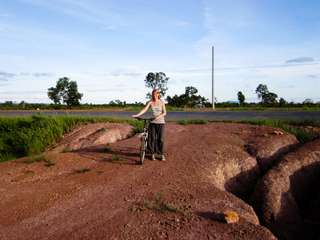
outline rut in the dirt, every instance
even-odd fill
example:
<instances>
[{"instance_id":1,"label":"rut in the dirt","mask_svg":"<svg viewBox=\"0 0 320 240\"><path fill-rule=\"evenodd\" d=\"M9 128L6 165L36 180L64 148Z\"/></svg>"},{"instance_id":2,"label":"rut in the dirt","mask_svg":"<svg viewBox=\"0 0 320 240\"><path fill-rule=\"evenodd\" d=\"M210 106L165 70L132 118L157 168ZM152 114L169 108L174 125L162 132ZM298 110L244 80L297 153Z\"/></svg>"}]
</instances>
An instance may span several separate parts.
<instances>
[{"instance_id":1,"label":"rut in the dirt","mask_svg":"<svg viewBox=\"0 0 320 240\"><path fill-rule=\"evenodd\" d=\"M319 187L320 179L320 140L308 143L301 146L294 136L277 129L266 128L266 131L258 134L252 139L252 135L244 133L237 133L237 136L242 140L243 148L250 156L243 155L241 161L229 160L219 165L215 171L220 172L220 176L226 176L240 168L246 168L242 165L251 165L250 169L247 168L236 175L229 178L224 178L224 189L245 201L253 207L261 223L269 229L280 239L294 239L298 236L301 239L313 239L320 235L319 229L320 225L318 215L320 208L320 191ZM254 127L251 131L255 131Z\"/></svg>"}]
</instances>

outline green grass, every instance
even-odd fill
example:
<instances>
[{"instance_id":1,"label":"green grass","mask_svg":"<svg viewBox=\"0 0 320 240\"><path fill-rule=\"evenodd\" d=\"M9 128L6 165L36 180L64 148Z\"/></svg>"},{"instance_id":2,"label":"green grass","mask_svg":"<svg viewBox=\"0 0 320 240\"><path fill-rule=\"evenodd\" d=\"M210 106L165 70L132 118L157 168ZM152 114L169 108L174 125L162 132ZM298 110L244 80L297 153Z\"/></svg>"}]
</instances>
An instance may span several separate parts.
<instances>
[{"instance_id":1,"label":"green grass","mask_svg":"<svg viewBox=\"0 0 320 240\"><path fill-rule=\"evenodd\" d=\"M149 208L150 204L149 205L149 200L147 199L145 199L143 205L144 208L147 209Z\"/></svg>"},{"instance_id":2,"label":"green grass","mask_svg":"<svg viewBox=\"0 0 320 240\"><path fill-rule=\"evenodd\" d=\"M305 126L320 127L320 122L313 120L308 119L306 120L274 120L264 119L261 119L257 120L246 120L236 121L239 123L243 123L256 125L274 127L279 128L283 130L296 136L297 140L301 143L304 144L308 142L316 140L317 137L316 134L309 132L305 130L301 130L294 127L299 126Z\"/></svg>"},{"instance_id":3,"label":"green grass","mask_svg":"<svg viewBox=\"0 0 320 240\"><path fill-rule=\"evenodd\" d=\"M163 201L164 197L164 194L161 192L155 192L155 200L153 204L153 209L163 212L182 212L182 209L180 207L176 206L173 205L165 201ZM146 206L146 202L145 200L144 206ZM148 204L149 207L149 202L147 202Z\"/></svg>"},{"instance_id":4,"label":"green grass","mask_svg":"<svg viewBox=\"0 0 320 240\"><path fill-rule=\"evenodd\" d=\"M174 212L180 212L181 210L182 209L178 206L175 206L167 202L164 202L163 205L163 211Z\"/></svg>"},{"instance_id":5,"label":"green grass","mask_svg":"<svg viewBox=\"0 0 320 240\"><path fill-rule=\"evenodd\" d=\"M197 124L206 124L210 121L206 119L184 119L182 120L178 120L178 123L182 125Z\"/></svg>"},{"instance_id":6,"label":"green grass","mask_svg":"<svg viewBox=\"0 0 320 240\"><path fill-rule=\"evenodd\" d=\"M103 147L105 148L100 148L99 147L98 152L102 153L106 153L111 151L111 148L109 147Z\"/></svg>"},{"instance_id":7,"label":"green grass","mask_svg":"<svg viewBox=\"0 0 320 240\"><path fill-rule=\"evenodd\" d=\"M132 214L133 213L137 210L135 206L133 205L131 205L130 207L131 209Z\"/></svg>"},{"instance_id":8,"label":"green grass","mask_svg":"<svg viewBox=\"0 0 320 240\"><path fill-rule=\"evenodd\" d=\"M62 153L66 153L71 152L71 150L66 148L62 150Z\"/></svg>"},{"instance_id":9,"label":"green grass","mask_svg":"<svg viewBox=\"0 0 320 240\"><path fill-rule=\"evenodd\" d=\"M41 162L52 163L50 158L45 155L47 154L42 154L38 156L30 156L28 159L28 163L30 164L36 162Z\"/></svg>"},{"instance_id":10,"label":"green grass","mask_svg":"<svg viewBox=\"0 0 320 240\"><path fill-rule=\"evenodd\" d=\"M40 111L37 116L33 115L30 117L20 117L0 118L0 162L4 162L10 160L28 156L33 156L45 151L48 147L52 147L67 133L79 125L84 124L88 124L100 122L106 122L117 123L130 122L130 121L118 118L93 118L89 116L85 117L65 115L67 116L46 117L42 116ZM103 127L102 129L97 131L104 131Z\"/></svg>"},{"instance_id":11,"label":"green grass","mask_svg":"<svg viewBox=\"0 0 320 240\"><path fill-rule=\"evenodd\" d=\"M124 110L127 111L135 111L139 112L146 106L133 106L135 107L130 107Z\"/></svg>"},{"instance_id":12,"label":"green grass","mask_svg":"<svg viewBox=\"0 0 320 240\"><path fill-rule=\"evenodd\" d=\"M54 147L57 142L62 139L63 135L67 133L79 125L84 124L88 124L101 122L120 123L130 123L134 128L131 135L143 132L143 122L135 120L128 120L120 118L112 118L72 116L70 115L63 116L47 117L41 116L41 112L38 112L37 116L34 115L30 117L18 117L0 118L0 162L3 162L18 158L38 155L43 152L49 147ZM242 123L275 127L279 128L296 136L299 141L303 144L316 139L316 135L306 131L295 128L295 126L305 126L320 127L320 122L315 120L305 120L301 121L293 120L279 120L257 119L251 120L229 121L217 121L219 122ZM192 124L206 124L213 121L205 119L189 119L185 120L179 120L178 122L183 125ZM102 128L96 132L104 131L106 129ZM107 148L100 151L109 151Z\"/></svg>"},{"instance_id":13,"label":"green grass","mask_svg":"<svg viewBox=\"0 0 320 240\"><path fill-rule=\"evenodd\" d=\"M76 117L43 117L39 114L28 118L0 118L0 162L6 161L17 158L28 156L36 155L44 151L49 146L53 145L67 132L74 128L79 121Z\"/></svg>"},{"instance_id":14,"label":"green grass","mask_svg":"<svg viewBox=\"0 0 320 240\"><path fill-rule=\"evenodd\" d=\"M183 125L194 124L206 124L209 122L217 122L238 123L242 123L262 126L266 126L279 128L283 130L296 136L297 140L301 143L304 144L308 142L316 140L317 137L315 133L312 133L302 129L302 130L295 128L297 126L305 126L320 127L320 122L315 120L305 119L307 120L278 120L260 119L256 119L234 120L224 120L220 121L203 119L186 119L184 120L178 120L178 124L179 123Z\"/></svg>"},{"instance_id":15,"label":"green grass","mask_svg":"<svg viewBox=\"0 0 320 240\"><path fill-rule=\"evenodd\" d=\"M104 128L102 128L98 130L92 134L92 135L102 132L106 131L106 129Z\"/></svg>"},{"instance_id":16,"label":"green grass","mask_svg":"<svg viewBox=\"0 0 320 240\"><path fill-rule=\"evenodd\" d=\"M161 192L155 192L156 201L161 201L163 198L163 193Z\"/></svg>"},{"instance_id":17,"label":"green grass","mask_svg":"<svg viewBox=\"0 0 320 240\"><path fill-rule=\"evenodd\" d=\"M124 159L121 159L121 157L117 155L113 156L112 155L111 161L114 162L122 161Z\"/></svg>"},{"instance_id":18,"label":"green grass","mask_svg":"<svg viewBox=\"0 0 320 240\"><path fill-rule=\"evenodd\" d=\"M138 133L142 133L143 131L144 124L143 121L133 120L131 120L130 123L134 128L133 133L132 131L132 136Z\"/></svg>"},{"instance_id":19,"label":"green grass","mask_svg":"<svg viewBox=\"0 0 320 240\"><path fill-rule=\"evenodd\" d=\"M181 206L176 206L166 201L164 201L165 195L163 192L155 192L155 199L152 201L150 201L154 203L151 204L148 199L144 200L143 207L143 209L147 209L159 211L163 213L173 212L176 213L181 213L185 215L191 214L189 212L185 212ZM137 209L132 205L131 205L131 209Z\"/></svg>"}]
</instances>

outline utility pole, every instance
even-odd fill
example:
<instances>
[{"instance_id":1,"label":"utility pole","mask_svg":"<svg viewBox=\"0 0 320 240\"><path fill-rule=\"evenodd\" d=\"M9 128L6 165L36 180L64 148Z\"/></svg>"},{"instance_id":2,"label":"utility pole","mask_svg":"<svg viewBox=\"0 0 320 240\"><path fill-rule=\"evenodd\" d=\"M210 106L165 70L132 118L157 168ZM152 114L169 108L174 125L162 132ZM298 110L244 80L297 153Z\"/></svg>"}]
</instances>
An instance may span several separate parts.
<instances>
[{"instance_id":1,"label":"utility pole","mask_svg":"<svg viewBox=\"0 0 320 240\"><path fill-rule=\"evenodd\" d=\"M212 48L212 110L216 109L215 108L215 104L214 99L215 101L214 92L214 45Z\"/></svg>"}]
</instances>

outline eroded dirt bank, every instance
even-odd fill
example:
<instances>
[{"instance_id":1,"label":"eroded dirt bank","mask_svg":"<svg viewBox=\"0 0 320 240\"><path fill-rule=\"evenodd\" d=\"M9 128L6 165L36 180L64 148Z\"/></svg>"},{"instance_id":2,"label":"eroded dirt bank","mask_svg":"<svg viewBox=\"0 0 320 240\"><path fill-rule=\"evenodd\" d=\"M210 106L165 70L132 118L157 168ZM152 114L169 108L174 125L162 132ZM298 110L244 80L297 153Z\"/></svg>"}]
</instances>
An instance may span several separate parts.
<instances>
[{"instance_id":1,"label":"eroded dirt bank","mask_svg":"<svg viewBox=\"0 0 320 240\"><path fill-rule=\"evenodd\" d=\"M0 239L7 239L250 239L282 239L295 229L307 239L315 239L319 234L319 219L311 213L320 208L318 187L320 167L320 141L301 146L294 136L276 128L262 127L240 124L214 123L183 126L173 123L166 123L166 162L146 160L145 165L139 165L139 137L124 139L131 130L131 125L110 123L82 126L69 133L54 149L48 150L46 154L54 164L50 166L45 163L36 163L28 164L28 158L23 158L1 164L0 173ZM239 216L239 222L228 224L224 222L221 214L227 210L236 212ZM172 211L165 211L164 206L170 207ZM111 162L116 157L122 161ZM281 224L281 229L277 228L277 224ZM62 153L65 149L71 152ZM99 132L103 128L107 130Z\"/></svg>"}]
</instances>

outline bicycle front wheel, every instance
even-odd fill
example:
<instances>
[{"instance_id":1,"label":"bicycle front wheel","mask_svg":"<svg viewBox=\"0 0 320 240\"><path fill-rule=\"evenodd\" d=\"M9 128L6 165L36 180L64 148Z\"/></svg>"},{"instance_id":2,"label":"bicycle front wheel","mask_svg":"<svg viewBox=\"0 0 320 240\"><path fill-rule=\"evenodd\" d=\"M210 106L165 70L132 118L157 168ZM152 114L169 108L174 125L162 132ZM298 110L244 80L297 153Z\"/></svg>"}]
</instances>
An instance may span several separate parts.
<instances>
[{"instance_id":1,"label":"bicycle front wheel","mask_svg":"<svg viewBox=\"0 0 320 240\"><path fill-rule=\"evenodd\" d=\"M140 163L142 164L144 163L146 150L147 144L147 138L146 136L142 136L141 140L140 155Z\"/></svg>"}]
</instances>

